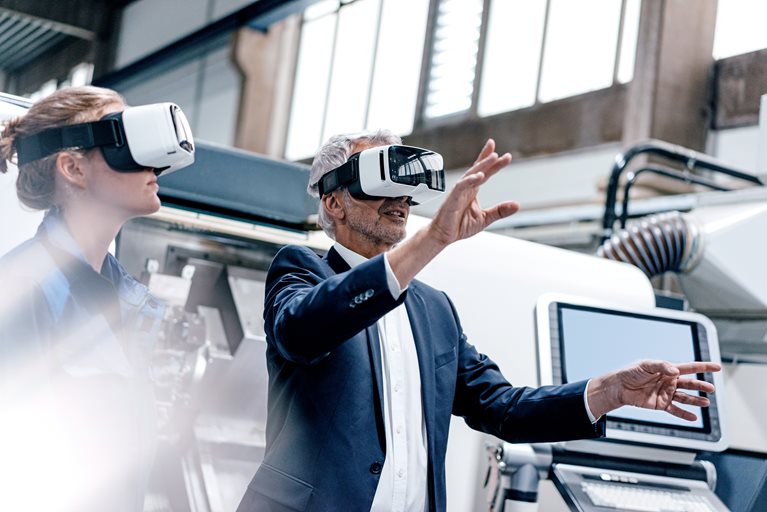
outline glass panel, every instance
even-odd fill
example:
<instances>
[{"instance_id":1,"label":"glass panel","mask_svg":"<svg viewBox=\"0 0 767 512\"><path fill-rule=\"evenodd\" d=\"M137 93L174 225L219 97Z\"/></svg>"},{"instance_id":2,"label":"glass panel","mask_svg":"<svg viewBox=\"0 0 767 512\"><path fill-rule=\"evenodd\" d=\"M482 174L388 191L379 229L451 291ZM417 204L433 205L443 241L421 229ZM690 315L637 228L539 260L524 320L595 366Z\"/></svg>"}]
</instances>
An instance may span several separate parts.
<instances>
[{"instance_id":1,"label":"glass panel","mask_svg":"<svg viewBox=\"0 0 767 512\"><path fill-rule=\"evenodd\" d=\"M327 117L322 137L323 141L335 134L361 131L364 127L364 122L371 75L376 27L380 0L359 0L340 9L336 46L327 109Z\"/></svg>"},{"instance_id":2,"label":"glass panel","mask_svg":"<svg viewBox=\"0 0 767 512\"><path fill-rule=\"evenodd\" d=\"M334 31L336 23L336 15L332 14L303 24L296 73L285 153L287 159L294 160L312 156L321 143L323 117L325 109Z\"/></svg>"},{"instance_id":3,"label":"glass panel","mask_svg":"<svg viewBox=\"0 0 767 512\"><path fill-rule=\"evenodd\" d=\"M428 91L426 100L425 117L430 118L442 116L470 109L475 73L483 3L482 0L443 0L440 2L435 31Z\"/></svg>"},{"instance_id":4,"label":"glass panel","mask_svg":"<svg viewBox=\"0 0 767 512\"><path fill-rule=\"evenodd\" d=\"M384 0L379 40L366 129L373 130L386 127L397 134L406 134L412 131L418 91L429 4L429 0Z\"/></svg>"},{"instance_id":5,"label":"glass panel","mask_svg":"<svg viewBox=\"0 0 767 512\"><path fill-rule=\"evenodd\" d=\"M91 83L94 66L92 63L80 63L73 68L70 72L70 84L73 86L80 86L87 85Z\"/></svg>"},{"instance_id":6,"label":"glass panel","mask_svg":"<svg viewBox=\"0 0 767 512\"><path fill-rule=\"evenodd\" d=\"M493 0L489 14L489 21L483 66L478 109L479 115L485 116L529 106L534 104L545 18L546 0Z\"/></svg>"},{"instance_id":7,"label":"glass panel","mask_svg":"<svg viewBox=\"0 0 767 512\"><path fill-rule=\"evenodd\" d=\"M338 10L340 4L338 0L323 0L310 5L303 11L303 18L304 22L311 21L335 12Z\"/></svg>"},{"instance_id":8,"label":"glass panel","mask_svg":"<svg viewBox=\"0 0 767 512\"><path fill-rule=\"evenodd\" d=\"M551 0L539 96L540 101L549 101L607 87L612 84L618 32L621 2L614 0L581 0L577 2L570 0Z\"/></svg>"},{"instance_id":9,"label":"glass panel","mask_svg":"<svg viewBox=\"0 0 767 512\"><path fill-rule=\"evenodd\" d=\"M621 46L621 50L617 76L618 82L623 83L628 83L633 79L639 24L641 5L641 0L626 0L624 16L624 22Z\"/></svg>"},{"instance_id":10,"label":"glass panel","mask_svg":"<svg viewBox=\"0 0 767 512\"><path fill-rule=\"evenodd\" d=\"M719 59L760 49L767 48L767 30L765 30L765 20L767 20L767 2L750 0L722 0L717 3L717 16L713 52L713 58Z\"/></svg>"}]
</instances>

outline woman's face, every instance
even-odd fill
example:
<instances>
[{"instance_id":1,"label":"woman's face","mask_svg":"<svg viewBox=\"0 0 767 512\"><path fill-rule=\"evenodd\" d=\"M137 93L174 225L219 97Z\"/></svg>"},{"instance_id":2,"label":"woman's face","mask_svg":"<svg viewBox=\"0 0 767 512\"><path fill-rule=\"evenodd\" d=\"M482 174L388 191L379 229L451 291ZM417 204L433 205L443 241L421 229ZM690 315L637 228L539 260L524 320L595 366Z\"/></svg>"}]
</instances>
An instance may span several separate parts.
<instances>
[{"instance_id":1,"label":"woman's face","mask_svg":"<svg viewBox=\"0 0 767 512\"><path fill-rule=\"evenodd\" d=\"M156 212L160 207L157 179L152 169L148 168L137 172L118 172L108 166L101 151L97 148L87 152L81 161L83 171L85 175L85 193L89 201L95 202L95 206L102 206L127 219ZM124 110L124 105L117 103L105 109L100 113L99 118L107 114Z\"/></svg>"}]
</instances>

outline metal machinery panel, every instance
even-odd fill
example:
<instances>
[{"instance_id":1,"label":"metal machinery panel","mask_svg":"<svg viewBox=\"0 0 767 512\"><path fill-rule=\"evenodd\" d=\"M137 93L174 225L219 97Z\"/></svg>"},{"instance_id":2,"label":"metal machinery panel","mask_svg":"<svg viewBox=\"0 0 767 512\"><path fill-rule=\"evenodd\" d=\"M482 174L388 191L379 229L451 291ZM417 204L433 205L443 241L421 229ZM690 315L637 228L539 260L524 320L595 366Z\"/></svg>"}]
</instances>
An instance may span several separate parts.
<instances>
[{"instance_id":1,"label":"metal machinery panel","mask_svg":"<svg viewBox=\"0 0 767 512\"><path fill-rule=\"evenodd\" d=\"M305 165L287 162L240 150L198 141L194 164L180 172L170 174L159 179L161 198L164 204L236 218L300 230L306 230L311 224L309 217L317 213L318 201L306 193L309 167Z\"/></svg>"}]
</instances>

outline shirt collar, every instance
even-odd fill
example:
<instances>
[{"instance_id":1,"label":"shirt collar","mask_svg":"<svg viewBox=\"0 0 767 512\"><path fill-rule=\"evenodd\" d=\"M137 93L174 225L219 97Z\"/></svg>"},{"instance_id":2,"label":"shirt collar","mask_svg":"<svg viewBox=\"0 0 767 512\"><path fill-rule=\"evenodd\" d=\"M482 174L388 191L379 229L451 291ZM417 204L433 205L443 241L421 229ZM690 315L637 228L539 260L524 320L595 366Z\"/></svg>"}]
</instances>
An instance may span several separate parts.
<instances>
[{"instance_id":1,"label":"shirt collar","mask_svg":"<svg viewBox=\"0 0 767 512\"><path fill-rule=\"evenodd\" d=\"M334 242L334 247L339 254L350 267L353 268L367 261L368 259L361 255L344 246L338 242Z\"/></svg>"},{"instance_id":2,"label":"shirt collar","mask_svg":"<svg viewBox=\"0 0 767 512\"><path fill-rule=\"evenodd\" d=\"M58 248L67 252L84 263L88 264L83 252L71 234L63 219L60 211L56 206L47 211L42 222L39 227L37 233L38 237L45 237L52 244Z\"/></svg>"},{"instance_id":3,"label":"shirt collar","mask_svg":"<svg viewBox=\"0 0 767 512\"><path fill-rule=\"evenodd\" d=\"M60 210L54 207L47 211L37 233L38 237L44 236L54 246L70 254L89 269L92 270L81 249L71 234L64 221ZM116 289L121 299L131 304L140 304L147 294L147 288L130 277L113 256L108 253L105 258L99 275L111 283Z\"/></svg>"}]
</instances>

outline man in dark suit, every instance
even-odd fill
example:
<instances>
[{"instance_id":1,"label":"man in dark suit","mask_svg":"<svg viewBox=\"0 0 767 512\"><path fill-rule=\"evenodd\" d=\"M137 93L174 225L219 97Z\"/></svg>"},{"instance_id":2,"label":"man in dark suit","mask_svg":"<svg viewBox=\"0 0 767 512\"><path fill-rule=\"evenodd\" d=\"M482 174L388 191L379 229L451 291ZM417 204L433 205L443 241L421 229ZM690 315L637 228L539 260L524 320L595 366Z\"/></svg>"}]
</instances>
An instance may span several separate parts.
<instances>
[{"instance_id":1,"label":"man in dark suit","mask_svg":"<svg viewBox=\"0 0 767 512\"><path fill-rule=\"evenodd\" d=\"M664 410L689 420L694 415L674 405L674 401L706 407L708 399L679 392L679 387L712 393L712 385L692 379L678 379L681 374L720 370L715 363L672 364L660 361L645 361L613 373L582 382L538 388L512 387L492 361L468 343L450 299L443 293L413 279L415 275L449 243L475 235L494 221L517 212L516 202L506 202L483 210L475 197L481 185L511 161L511 155L498 156L490 139L474 164L454 186L430 224L403 242L410 201L408 197L354 198L345 187L322 194L318 223L337 242L324 259L305 248L288 245L275 256L266 281L265 321L268 346L269 393L266 454L237 511L441 511L446 509L445 458L451 414L463 417L469 426L511 442L541 442L603 436L605 412L626 404ZM309 192L317 194L317 181L359 151L401 142L388 131L353 137L335 136L318 152L311 170Z\"/></svg>"}]
</instances>

